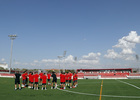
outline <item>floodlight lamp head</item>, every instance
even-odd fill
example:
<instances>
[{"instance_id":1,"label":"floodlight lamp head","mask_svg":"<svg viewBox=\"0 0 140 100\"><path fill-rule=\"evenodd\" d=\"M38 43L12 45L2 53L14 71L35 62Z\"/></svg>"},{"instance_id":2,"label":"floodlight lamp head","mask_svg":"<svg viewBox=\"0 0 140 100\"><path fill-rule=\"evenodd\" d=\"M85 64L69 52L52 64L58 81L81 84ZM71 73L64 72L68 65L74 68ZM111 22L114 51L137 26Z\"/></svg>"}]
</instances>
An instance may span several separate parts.
<instances>
[{"instance_id":1,"label":"floodlight lamp head","mask_svg":"<svg viewBox=\"0 0 140 100\"><path fill-rule=\"evenodd\" d=\"M74 60L77 61L77 57L75 57Z\"/></svg>"},{"instance_id":2,"label":"floodlight lamp head","mask_svg":"<svg viewBox=\"0 0 140 100\"><path fill-rule=\"evenodd\" d=\"M139 57L136 53L135 57L136 55L136 59L138 62L139 58Z\"/></svg>"},{"instance_id":3,"label":"floodlight lamp head","mask_svg":"<svg viewBox=\"0 0 140 100\"><path fill-rule=\"evenodd\" d=\"M7 35L10 37L17 37L17 35Z\"/></svg>"},{"instance_id":4,"label":"floodlight lamp head","mask_svg":"<svg viewBox=\"0 0 140 100\"><path fill-rule=\"evenodd\" d=\"M8 35L8 37L9 37L13 40L18 36L16 35Z\"/></svg>"},{"instance_id":5,"label":"floodlight lamp head","mask_svg":"<svg viewBox=\"0 0 140 100\"><path fill-rule=\"evenodd\" d=\"M58 56L59 59L63 57L62 56Z\"/></svg>"}]
</instances>

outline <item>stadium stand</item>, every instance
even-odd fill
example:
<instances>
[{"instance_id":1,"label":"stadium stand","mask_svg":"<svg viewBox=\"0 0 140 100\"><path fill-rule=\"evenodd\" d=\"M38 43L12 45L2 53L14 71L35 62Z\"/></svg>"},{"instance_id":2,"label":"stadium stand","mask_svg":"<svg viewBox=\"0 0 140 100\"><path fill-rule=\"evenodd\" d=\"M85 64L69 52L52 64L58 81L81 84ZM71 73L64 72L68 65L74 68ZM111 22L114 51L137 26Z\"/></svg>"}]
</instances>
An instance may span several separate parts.
<instances>
[{"instance_id":1,"label":"stadium stand","mask_svg":"<svg viewBox=\"0 0 140 100\"><path fill-rule=\"evenodd\" d=\"M140 76L140 73L130 73L129 77L130 76Z\"/></svg>"},{"instance_id":2,"label":"stadium stand","mask_svg":"<svg viewBox=\"0 0 140 100\"><path fill-rule=\"evenodd\" d=\"M80 73L84 73L84 78L87 79L121 79L119 78L123 79L127 79L127 78L130 74L131 72L132 74L132 68L126 68L128 69L123 68L121 69L77 69L77 72Z\"/></svg>"},{"instance_id":3,"label":"stadium stand","mask_svg":"<svg viewBox=\"0 0 140 100\"><path fill-rule=\"evenodd\" d=\"M1 73L0 72L0 77L14 77L14 74Z\"/></svg>"},{"instance_id":4,"label":"stadium stand","mask_svg":"<svg viewBox=\"0 0 140 100\"><path fill-rule=\"evenodd\" d=\"M132 73L132 69L130 68L126 68L128 69L77 69L78 80L79 79L140 79L140 73ZM0 77L13 77L15 72L13 70L11 75L10 73L9 75L8 71L2 70L0 72ZM58 80L60 75L58 72L57 75Z\"/></svg>"},{"instance_id":5,"label":"stadium stand","mask_svg":"<svg viewBox=\"0 0 140 100\"><path fill-rule=\"evenodd\" d=\"M130 73L129 77L128 75L127 78L130 79L140 79L140 73Z\"/></svg>"}]
</instances>

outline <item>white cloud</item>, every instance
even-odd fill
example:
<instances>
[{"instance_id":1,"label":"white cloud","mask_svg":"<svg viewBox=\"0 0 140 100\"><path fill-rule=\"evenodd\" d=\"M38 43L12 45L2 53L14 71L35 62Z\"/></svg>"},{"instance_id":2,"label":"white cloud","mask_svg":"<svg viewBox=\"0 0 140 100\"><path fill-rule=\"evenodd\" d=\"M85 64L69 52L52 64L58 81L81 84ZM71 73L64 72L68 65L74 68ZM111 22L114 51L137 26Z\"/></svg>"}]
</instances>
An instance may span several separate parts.
<instances>
[{"instance_id":1,"label":"white cloud","mask_svg":"<svg viewBox=\"0 0 140 100\"><path fill-rule=\"evenodd\" d=\"M73 63L75 61L73 56L71 55L69 55L65 60L66 63Z\"/></svg>"},{"instance_id":2,"label":"white cloud","mask_svg":"<svg viewBox=\"0 0 140 100\"><path fill-rule=\"evenodd\" d=\"M6 60L3 58L0 60L3 62Z\"/></svg>"},{"instance_id":3,"label":"white cloud","mask_svg":"<svg viewBox=\"0 0 140 100\"><path fill-rule=\"evenodd\" d=\"M136 31L131 31L128 36L125 36L120 39L119 38L118 44L117 44L114 46L113 47L117 48L121 48L122 50L122 52L120 53L125 54L134 54L135 52L134 53L133 48L135 48L136 43L140 43L140 36L137 35Z\"/></svg>"},{"instance_id":4,"label":"white cloud","mask_svg":"<svg viewBox=\"0 0 140 100\"><path fill-rule=\"evenodd\" d=\"M120 48L121 50L121 52L117 52L113 49L107 51L107 54L104 55L104 57L113 59L118 58L126 60L135 60L135 57L133 56L135 53L135 51L133 50L138 42L139 44L140 42L140 36L137 35L136 31L131 31L128 36L125 36L118 40L118 45L117 43L114 47L113 45L113 48Z\"/></svg>"},{"instance_id":5,"label":"white cloud","mask_svg":"<svg viewBox=\"0 0 140 100\"><path fill-rule=\"evenodd\" d=\"M131 55L127 56L129 55L125 55L123 58L128 61L132 61L133 60L134 62L135 58L133 55Z\"/></svg>"},{"instance_id":6,"label":"white cloud","mask_svg":"<svg viewBox=\"0 0 140 100\"><path fill-rule=\"evenodd\" d=\"M129 42L124 39L126 37L122 37L124 38L118 40L118 44L112 47L120 48L122 49L125 48L135 48L135 43L133 43Z\"/></svg>"},{"instance_id":7,"label":"white cloud","mask_svg":"<svg viewBox=\"0 0 140 100\"><path fill-rule=\"evenodd\" d=\"M59 62L58 59L42 59L41 62L46 63L53 63L51 62L55 63L58 63Z\"/></svg>"},{"instance_id":8,"label":"white cloud","mask_svg":"<svg viewBox=\"0 0 140 100\"><path fill-rule=\"evenodd\" d=\"M61 60L57 59L42 59L41 62L46 63L65 63L63 62L68 63L73 63L74 61L74 57L71 55L67 56L64 60L64 58L59 59Z\"/></svg>"},{"instance_id":9,"label":"white cloud","mask_svg":"<svg viewBox=\"0 0 140 100\"><path fill-rule=\"evenodd\" d=\"M38 60L35 60L32 62L37 63L38 63Z\"/></svg>"},{"instance_id":10,"label":"white cloud","mask_svg":"<svg viewBox=\"0 0 140 100\"><path fill-rule=\"evenodd\" d=\"M89 55L84 55L82 58L82 59L87 60L98 60L98 59L101 54L102 53L92 53L94 52L87 54Z\"/></svg>"},{"instance_id":11,"label":"white cloud","mask_svg":"<svg viewBox=\"0 0 140 100\"><path fill-rule=\"evenodd\" d=\"M16 61L16 62L13 63L17 65L21 64L21 63Z\"/></svg>"},{"instance_id":12,"label":"white cloud","mask_svg":"<svg viewBox=\"0 0 140 100\"><path fill-rule=\"evenodd\" d=\"M110 51L110 49L106 52L108 53L104 55L104 57L113 59L122 57L119 55L121 54L119 54L112 49Z\"/></svg>"},{"instance_id":13,"label":"white cloud","mask_svg":"<svg viewBox=\"0 0 140 100\"><path fill-rule=\"evenodd\" d=\"M122 49L121 55L122 54L134 54L135 52L130 48L126 48Z\"/></svg>"},{"instance_id":14,"label":"white cloud","mask_svg":"<svg viewBox=\"0 0 140 100\"><path fill-rule=\"evenodd\" d=\"M39 61L40 60L34 60L33 62L27 63L15 62L15 65L20 66L24 68L26 65L26 68L40 68L38 69L43 68L48 69L52 68L56 68L56 69L58 68L63 69L65 67L67 69L71 68L72 69L84 67L82 68L90 68L94 65L100 64L99 63L100 59L99 58L101 54L102 53L94 53L92 52L87 55L85 55L80 58L79 57L79 61L78 58L76 62L73 55L68 55L70 56L65 57L65 59L63 58L59 60L60 59L43 59ZM60 64L60 68L59 66Z\"/></svg>"},{"instance_id":15,"label":"white cloud","mask_svg":"<svg viewBox=\"0 0 140 100\"><path fill-rule=\"evenodd\" d=\"M48 62L48 60L46 59L42 59L42 62Z\"/></svg>"},{"instance_id":16,"label":"white cloud","mask_svg":"<svg viewBox=\"0 0 140 100\"><path fill-rule=\"evenodd\" d=\"M115 52L112 48L111 50L108 50L106 55L104 55L104 57L112 59L117 59L130 60L135 60L135 59L134 55L123 54Z\"/></svg>"},{"instance_id":17,"label":"white cloud","mask_svg":"<svg viewBox=\"0 0 140 100\"><path fill-rule=\"evenodd\" d=\"M79 63L94 64L100 63L99 62L100 59L99 58L101 55L101 53L94 53L92 52L87 55L82 56L82 58L83 59L79 60Z\"/></svg>"},{"instance_id":18,"label":"white cloud","mask_svg":"<svg viewBox=\"0 0 140 100\"><path fill-rule=\"evenodd\" d=\"M112 46L112 49L107 50L107 54L104 55L105 58L116 59L121 59L119 60L112 60L114 61L113 63L110 59L111 63L105 62L108 60L104 59L103 63L105 64L101 64L100 61L101 53L95 53L91 52L86 55L84 55L78 58L76 62L73 55L69 55L65 57L65 61L64 58L58 59L59 58L54 59L50 59L34 60L32 62L26 63L19 62L15 62L15 64L18 68L20 66L22 68L35 68L42 69L59 68L61 69L65 67L67 69L72 68L70 69L85 68L102 68L100 67L106 68L104 67L108 68L108 66L112 66L111 67L115 65L117 68L119 65L120 69L123 65L123 67L132 66L134 63L136 58L135 57L135 53L134 49L137 43L140 43L140 36L135 32L137 31L131 31L128 36L125 36L118 40L118 43L116 45ZM5 61L5 59L1 59L1 61ZM132 61L133 59L133 64L129 61ZM123 62L120 61L123 60ZM115 62L117 63L114 63Z\"/></svg>"},{"instance_id":19,"label":"white cloud","mask_svg":"<svg viewBox=\"0 0 140 100\"><path fill-rule=\"evenodd\" d=\"M125 40L131 43L140 43L140 35L139 37L136 31L131 31L129 34L129 36L124 37L124 41Z\"/></svg>"},{"instance_id":20,"label":"white cloud","mask_svg":"<svg viewBox=\"0 0 140 100\"><path fill-rule=\"evenodd\" d=\"M99 62L99 60L79 60L79 63L84 64L88 64L86 65L93 64L98 64Z\"/></svg>"}]
</instances>

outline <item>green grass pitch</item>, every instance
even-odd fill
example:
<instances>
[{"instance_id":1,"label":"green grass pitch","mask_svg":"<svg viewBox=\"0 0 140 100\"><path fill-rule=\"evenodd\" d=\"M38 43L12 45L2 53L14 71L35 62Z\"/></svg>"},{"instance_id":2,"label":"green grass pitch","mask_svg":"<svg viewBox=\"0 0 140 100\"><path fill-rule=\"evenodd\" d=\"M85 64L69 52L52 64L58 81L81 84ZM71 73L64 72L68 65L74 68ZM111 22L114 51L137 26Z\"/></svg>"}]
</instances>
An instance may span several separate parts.
<instances>
[{"instance_id":1,"label":"green grass pitch","mask_svg":"<svg viewBox=\"0 0 140 100\"><path fill-rule=\"evenodd\" d=\"M14 79L12 78L0 78L0 100L99 100L101 85L102 80L88 80L82 79L84 80L78 80L78 87L76 88L71 89L67 88L66 90L52 89L50 89L50 86L47 86L47 90L41 90L41 85L39 90L34 90L26 88L24 88L20 91L21 90L14 90ZM136 80L136 79L134 80L103 80L102 95L101 100L140 100L140 80ZM124 84L127 83L129 84ZM126 83L123 83L124 82Z\"/></svg>"}]
</instances>

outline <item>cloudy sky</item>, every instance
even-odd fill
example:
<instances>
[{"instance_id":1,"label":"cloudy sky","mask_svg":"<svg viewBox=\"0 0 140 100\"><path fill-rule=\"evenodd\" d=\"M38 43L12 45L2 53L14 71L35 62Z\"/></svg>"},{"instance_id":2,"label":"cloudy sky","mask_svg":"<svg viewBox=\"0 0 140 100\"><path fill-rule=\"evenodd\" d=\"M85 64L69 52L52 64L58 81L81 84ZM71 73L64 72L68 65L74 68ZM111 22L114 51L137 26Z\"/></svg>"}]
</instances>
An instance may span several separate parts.
<instances>
[{"instance_id":1,"label":"cloudy sky","mask_svg":"<svg viewBox=\"0 0 140 100\"><path fill-rule=\"evenodd\" d=\"M139 58L140 54L140 12L139 14L140 6L140 0L0 0L0 59L0 63L10 63L10 55L11 41L8 35L15 34L19 36L14 40L12 62L12 68L41 68L45 69L56 68L66 68L70 69L83 68L131 68L138 68L140 64ZM67 51L65 57L58 59L58 56L63 56L63 51Z\"/></svg>"}]
</instances>

